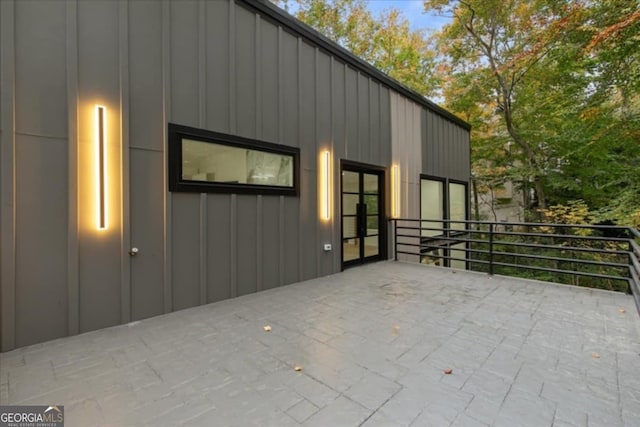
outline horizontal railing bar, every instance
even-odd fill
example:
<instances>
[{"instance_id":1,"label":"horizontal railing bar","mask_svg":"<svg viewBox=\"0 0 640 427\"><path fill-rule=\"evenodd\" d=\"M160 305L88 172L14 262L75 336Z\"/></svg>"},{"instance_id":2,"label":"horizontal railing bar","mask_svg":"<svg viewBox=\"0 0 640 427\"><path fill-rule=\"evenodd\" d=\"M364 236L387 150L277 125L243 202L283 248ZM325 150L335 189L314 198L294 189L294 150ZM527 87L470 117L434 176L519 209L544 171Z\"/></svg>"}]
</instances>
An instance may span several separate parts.
<instances>
[{"instance_id":1,"label":"horizontal railing bar","mask_svg":"<svg viewBox=\"0 0 640 427\"><path fill-rule=\"evenodd\" d=\"M640 270L632 269L630 269L631 277L632 280L639 286L640 286L640 279L639 274L640 276Z\"/></svg>"},{"instance_id":2,"label":"horizontal railing bar","mask_svg":"<svg viewBox=\"0 0 640 427\"><path fill-rule=\"evenodd\" d=\"M407 252L398 250L397 253L399 254L403 254L416 256L420 256L421 255L411 252Z\"/></svg>"},{"instance_id":3,"label":"horizontal railing bar","mask_svg":"<svg viewBox=\"0 0 640 427\"><path fill-rule=\"evenodd\" d=\"M477 254L490 254L489 250L474 249L468 248L464 249L458 248L453 248L450 250L465 251L466 253ZM422 248L429 248L439 250L445 249L444 248L436 246L422 246ZM421 255L424 255L426 253L422 252L421 251Z\"/></svg>"},{"instance_id":4,"label":"horizontal railing bar","mask_svg":"<svg viewBox=\"0 0 640 427\"><path fill-rule=\"evenodd\" d=\"M521 233L517 232L497 231L493 231L494 236L495 235L526 236L527 237L555 238L568 239L591 241L596 241L615 242L626 243L630 240L627 238L611 238L595 236L587 236L569 235L553 233L529 233L523 232Z\"/></svg>"},{"instance_id":5,"label":"horizontal railing bar","mask_svg":"<svg viewBox=\"0 0 640 427\"><path fill-rule=\"evenodd\" d=\"M572 262L581 264L592 265L598 265L615 268L628 268L628 264L614 263L603 262L588 260L575 259L556 257L547 257L539 255L527 254L516 254L507 252L493 251L494 255L510 256L514 256L518 258L536 259L563 262Z\"/></svg>"},{"instance_id":6,"label":"horizontal railing bar","mask_svg":"<svg viewBox=\"0 0 640 427\"><path fill-rule=\"evenodd\" d=\"M582 272L567 270L557 269L534 266L530 266L514 264L497 262L494 261L494 265L508 267L513 267L529 269L541 271L575 275L598 278L616 280L622 280L627 281L628 277L613 276L605 275L594 273Z\"/></svg>"},{"instance_id":7,"label":"horizontal railing bar","mask_svg":"<svg viewBox=\"0 0 640 427\"><path fill-rule=\"evenodd\" d=\"M631 279L629 279L629 291L634 299L638 312L640 313L640 284L637 282L635 282Z\"/></svg>"},{"instance_id":8,"label":"horizontal railing bar","mask_svg":"<svg viewBox=\"0 0 640 427\"><path fill-rule=\"evenodd\" d=\"M630 256L630 268L634 268L640 275L640 260L634 256Z\"/></svg>"},{"instance_id":9,"label":"horizontal railing bar","mask_svg":"<svg viewBox=\"0 0 640 427\"><path fill-rule=\"evenodd\" d=\"M579 252L598 253L617 255L625 255L629 253L627 251L619 250L610 250L595 248L584 248L572 246L547 245L543 244L531 244L515 242L501 241L494 241L494 245L512 246L519 247L524 247L538 249L551 249L571 251ZM488 241L482 241L486 243Z\"/></svg>"},{"instance_id":10,"label":"horizontal railing bar","mask_svg":"<svg viewBox=\"0 0 640 427\"><path fill-rule=\"evenodd\" d=\"M582 224L568 224L546 223L509 222L484 221L470 220L433 219L419 219L398 218L390 220L398 222L400 221L411 222L453 223L468 224L510 226L535 227L552 227L573 228L590 229L607 230L626 231L631 232L639 238L640 238L640 232L632 228L624 226L594 225Z\"/></svg>"},{"instance_id":11,"label":"horizontal railing bar","mask_svg":"<svg viewBox=\"0 0 640 427\"><path fill-rule=\"evenodd\" d=\"M616 242L623 243L628 243L629 239L625 238L611 238L596 236L584 236L563 234L551 233L536 233L524 232L502 231L495 230L491 233L497 236L517 236L519 237L524 236L528 237L551 238L567 239L590 241ZM489 231L479 230L464 230L468 232L476 234L481 233L489 234ZM422 228L422 230L438 231L443 229ZM448 229L453 230L462 231L458 229Z\"/></svg>"},{"instance_id":12,"label":"horizontal railing bar","mask_svg":"<svg viewBox=\"0 0 640 427\"><path fill-rule=\"evenodd\" d=\"M467 261L470 263L482 264L489 265L490 263L491 262L487 260L475 259L468 259Z\"/></svg>"},{"instance_id":13,"label":"horizontal railing bar","mask_svg":"<svg viewBox=\"0 0 640 427\"><path fill-rule=\"evenodd\" d=\"M629 278L624 276L615 276L596 273L592 273L569 270L549 268L536 266L529 266L517 264L499 262L493 261L494 266L513 267L541 271L558 273L559 274L575 275L613 280L626 282ZM488 264L490 261L474 259L466 259L442 255L433 255L432 258L462 261L473 263Z\"/></svg>"},{"instance_id":14,"label":"horizontal railing bar","mask_svg":"<svg viewBox=\"0 0 640 427\"><path fill-rule=\"evenodd\" d=\"M495 241L493 246L505 246L522 247L536 249L551 249L559 251L574 252L591 253L616 256L628 255L628 252L622 251L607 250L566 246L543 245L529 244L513 242ZM484 240L466 239L462 240L460 239L443 237L437 240L440 240L454 243L445 243L441 245L430 244L431 242L412 243L404 242L396 242L400 245L404 245L418 247L424 247L438 249L447 249L452 245L466 243L473 243L488 244L489 242ZM527 257L527 254L522 253L504 252L493 252L496 254ZM573 261L574 259L569 258L551 257L540 257L546 259L564 261ZM591 261L599 265L610 265L605 261ZM397 237L416 238L419 236L400 235ZM627 266L627 264L610 264L613 266ZM577 258L574 261L588 261ZM455 250L465 250L458 248L452 248ZM538 256L530 256L534 258ZM466 249L470 251L473 249Z\"/></svg>"},{"instance_id":15,"label":"horizontal railing bar","mask_svg":"<svg viewBox=\"0 0 640 427\"><path fill-rule=\"evenodd\" d=\"M576 258L567 258L548 256L535 255L523 253L510 252L494 251L494 255L511 256L518 258L526 258L546 260L562 262L574 262L580 264L602 265L602 266L618 268L628 268L629 264L615 263L604 261L595 261ZM437 250L448 249L459 251L464 251L468 253L476 253L487 254L490 252L486 249L464 248L451 248L451 246L433 245L422 243L417 243L397 242L398 245L416 247L423 249L433 249ZM619 251L615 252L611 252L595 251L595 252L607 255L625 255L628 253ZM581 250L587 248L576 248L572 249L560 248L556 249L569 250ZM639 271L640 269L640 264L636 262ZM466 243L466 241L460 241L460 243Z\"/></svg>"},{"instance_id":16,"label":"horizontal railing bar","mask_svg":"<svg viewBox=\"0 0 640 427\"><path fill-rule=\"evenodd\" d=\"M496 251L494 249L493 254L499 256L508 256L517 258L534 259L549 261L566 262L570 262L587 265L597 265L606 267L627 269L629 264L615 263L602 261L598 261L577 259L557 257L536 255L532 254L524 254L508 252ZM491 253L488 251L478 252L478 250L466 248L453 248L453 250L464 251L467 253ZM422 244L421 248L442 249L442 247L434 245L426 245ZM423 254L422 250L420 254Z\"/></svg>"},{"instance_id":17,"label":"horizontal railing bar","mask_svg":"<svg viewBox=\"0 0 640 427\"><path fill-rule=\"evenodd\" d=\"M538 271L566 276L588 277L627 283L628 291L632 292L640 312L640 239L640 233L636 228L601 225L528 223L524 222L507 223L490 221L435 219L431 220L417 219L393 219L396 252L404 255L417 256L420 261L425 257L435 260L444 260L436 263L449 266L454 262L465 262L468 269L472 266L488 265L490 275L494 267ZM626 237L606 237L602 235L580 235L575 232L581 229L600 231L622 231ZM527 261L537 264L554 263L556 267L571 265L571 270L534 265L526 265ZM580 259L581 254L593 254L590 258L597 256L606 260ZM625 256L625 263L616 262L618 256ZM511 248L522 248L522 253L513 253ZM605 270L599 273L579 270ZM516 227L527 227L521 231L517 231ZM555 280L566 281L561 276ZM490 259L476 259L472 257L486 258Z\"/></svg>"},{"instance_id":18,"label":"horizontal railing bar","mask_svg":"<svg viewBox=\"0 0 640 427\"><path fill-rule=\"evenodd\" d=\"M405 230L424 231L441 231L445 229L441 228L435 228L419 227L399 226L396 228L399 230Z\"/></svg>"},{"instance_id":19,"label":"horizontal railing bar","mask_svg":"<svg viewBox=\"0 0 640 427\"><path fill-rule=\"evenodd\" d=\"M422 246L418 243L411 243L397 242L397 245L407 246L416 247L420 247Z\"/></svg>"},{"instance_id":20,"label":"horizontal railing bar","mask_svg":"<svg viewBox=\"0 0 640 427\"><path fill-rule=\"evenodd\" d=\"M499 245L531 248L538 249L553 249L567 251L598 253L617 255L624 255L628 254L628 251L618 250L610 250L598 248L586 248L571 246L548 245L544 244L534 244L497 240L493 241L494 246ZM445 240L460 243L469 243L488 244L489 240L473 239L462 239L454 237L440 236L436 239L430 236L429 239L433 240ZM420 236L402 235L404 237L409 237L416 238ZM426 244L424 240L422 244Z\"/></svg>"},{"instance_id":21,"label":"horizontal railing bar","mask_svg":"<svg viewBox=\"0 0 640 427\"><path fill-rule=\"evenodd\" d=\"M524 236L529 237L550 238L569 239L587 241L597 241L608 242L629 243L629 238L621 238L593 236L585 236L549 233L531 233L523 232L501 231L494 230L492 233L496 235ZM490 232L486 230L474 230L470 229L466 230L456 229L449 229L425 227L418 227L398 226L397 229L402 230L427 231L446 231L450 233L488 234ZM438 235L434 236L422 236L425 237L437 237Z\"/></svg>"},{"instance_id":22,"label":"horizontal railing bar","mask_svg":"<svg viewBox=\"0 0 640 427\"><path fill-rule=\"evenodd\" d=\"M440 237L456 237L468 235L473 234L475 234L469 231L457 230L451 230L447 233L430 235L430 234L424 235L426 234L420 234L420 236L424 239L436 239Z\"/></svg>"},{"instance_id":23,"label":"horizontal railing bar","mask_svg":"<svg viewBox=\"0 0 640 427\"><path fill-rule=\"evenodd\" d=\"M550 249L570 251L581 252L600 253L620 255L625 255L629 252L621 250L610 250L595 248L587 248L572 246L547 245L545 244L533 244L505 241L493 241L494 245L512 246L519 247L525 247L537 249ZM487 243L490 241L486 240L470 239L466 242L477 243Z\"/></svg>"}]
</instances>

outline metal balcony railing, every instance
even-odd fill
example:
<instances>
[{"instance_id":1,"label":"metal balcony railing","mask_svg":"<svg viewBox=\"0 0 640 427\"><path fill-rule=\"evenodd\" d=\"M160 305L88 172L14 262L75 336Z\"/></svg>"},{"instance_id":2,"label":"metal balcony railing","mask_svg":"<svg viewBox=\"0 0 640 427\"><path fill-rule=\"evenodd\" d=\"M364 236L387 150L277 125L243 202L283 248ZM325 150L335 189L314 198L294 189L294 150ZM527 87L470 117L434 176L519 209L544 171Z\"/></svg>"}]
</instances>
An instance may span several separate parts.
<instances>
[{"instance_id":1,"label":"metal balcony railing","mask_svg":"<svg viewBox=\"0 0 640 427\"><path fill-rule=\"evenodd\" d=\"M588 225L442 220L391 219L393 242L394 258L434 265L458 268L516 277L520 277L632 293L640 313L640 232L634 228L600 225Z\"/></svg>"}]
</instances>

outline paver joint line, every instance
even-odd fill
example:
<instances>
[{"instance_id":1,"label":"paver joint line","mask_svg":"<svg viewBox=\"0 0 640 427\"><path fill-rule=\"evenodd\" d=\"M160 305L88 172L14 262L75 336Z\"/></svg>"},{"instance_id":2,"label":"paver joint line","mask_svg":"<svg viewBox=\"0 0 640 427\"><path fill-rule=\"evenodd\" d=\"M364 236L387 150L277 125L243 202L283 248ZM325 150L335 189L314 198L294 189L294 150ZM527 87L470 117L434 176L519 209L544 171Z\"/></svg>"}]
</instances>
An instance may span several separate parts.
<instances>
[{"instance_id":1,"label":"paver joint line","mask_svg":"<svg viewBox=\"0 0 640 427\"><path fill-rule=\"evenodd\" d=\"M349 270L334 275L98 331L14 350L0 355L0 404L64 404L68 425L86 425L91 417L103 424L185 423L191 425L361 426L388 425L532 425L604 424L623 427L640 408L640 382L628 373L640 371L640 318L622 312L636 313L632 296L480 274L395 262L383 262Z\"/></svg>"}]
</instances>

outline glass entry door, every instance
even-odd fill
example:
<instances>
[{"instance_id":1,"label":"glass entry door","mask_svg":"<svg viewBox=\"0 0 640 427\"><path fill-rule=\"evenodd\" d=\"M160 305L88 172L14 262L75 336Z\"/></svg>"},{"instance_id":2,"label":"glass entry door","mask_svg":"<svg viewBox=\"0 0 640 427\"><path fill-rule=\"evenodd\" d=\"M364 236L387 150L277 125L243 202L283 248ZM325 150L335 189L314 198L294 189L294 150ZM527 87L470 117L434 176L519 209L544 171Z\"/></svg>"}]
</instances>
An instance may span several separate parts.
<instances>
[{"instance_id":1,"label":"glass entry door","mask_svg":"<svg viewBox=\"0 0 640 427\"><path fill-rule=\"evenodd\" d=\"M342 207L341 217L342 221L342 255L343 267L383 259L384 251L384 199L383 195L384 183L384 171L352 165L343 164L341 181Z\"/></svg>"}]
</instances>

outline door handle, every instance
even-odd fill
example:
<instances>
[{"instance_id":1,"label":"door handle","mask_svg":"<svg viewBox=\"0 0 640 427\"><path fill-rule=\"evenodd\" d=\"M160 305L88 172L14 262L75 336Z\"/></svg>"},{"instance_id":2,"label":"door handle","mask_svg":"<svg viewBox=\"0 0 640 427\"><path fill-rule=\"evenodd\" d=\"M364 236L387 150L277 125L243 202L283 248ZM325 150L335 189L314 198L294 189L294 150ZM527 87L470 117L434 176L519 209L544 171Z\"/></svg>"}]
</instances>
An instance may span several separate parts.
<instances>
[{"instance_id":1,"label":"door handle","mask_svg":"<svg viewBox=\"0 0 640 427\"><path fill-rule=\"evenodd\" d=\"M132 257L137 255L139 251L140 250L136 247L134 247L128 252L131 257L132 255Z\"/></svg>"},{"instance_id":2,"label":"door handle","mask_svg":"<svg viewBox=\"0 0 640 427\"><path fill-rule=\"evenodd\" d=\"M359 221L359 231L360 237L366 237L366 209L367 205L365 204L360 204L360 212L358 213Z\"/></svg>"}]
</instances>

